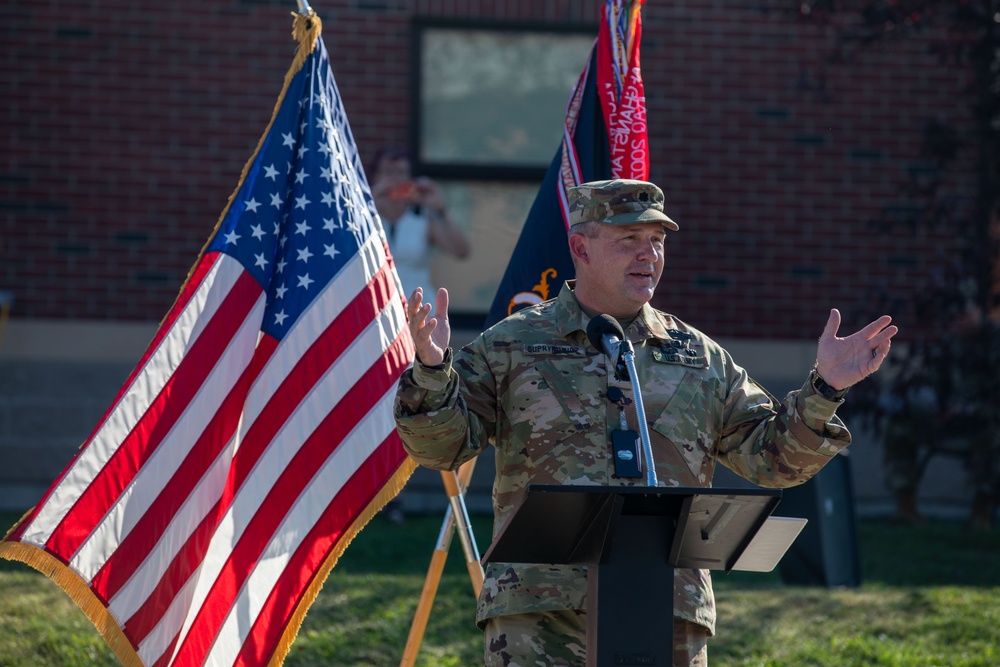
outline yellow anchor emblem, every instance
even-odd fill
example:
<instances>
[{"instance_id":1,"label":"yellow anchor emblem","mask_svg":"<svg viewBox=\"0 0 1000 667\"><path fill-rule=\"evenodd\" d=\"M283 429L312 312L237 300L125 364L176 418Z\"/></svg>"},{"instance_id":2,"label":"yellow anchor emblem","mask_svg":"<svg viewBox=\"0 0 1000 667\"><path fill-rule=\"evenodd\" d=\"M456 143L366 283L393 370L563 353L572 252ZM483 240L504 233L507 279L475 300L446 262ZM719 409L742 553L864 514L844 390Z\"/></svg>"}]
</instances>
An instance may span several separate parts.
<instances>
[{"instance_id":1,"label":"yellow anchor emblem","mask_svg":"<svg viewBox=\"0 0 1000 667\"><path fill-rule=\"evenodd\" d=\"M520 292L514 295L511 299L508 306L508 315L524 307L542 302L548 299L550 290L549 280L556 277L557 273L555 269L550 267L546 269L541 273L540 282L533 287L531 291Z\"/></svg>"}]
</instances>

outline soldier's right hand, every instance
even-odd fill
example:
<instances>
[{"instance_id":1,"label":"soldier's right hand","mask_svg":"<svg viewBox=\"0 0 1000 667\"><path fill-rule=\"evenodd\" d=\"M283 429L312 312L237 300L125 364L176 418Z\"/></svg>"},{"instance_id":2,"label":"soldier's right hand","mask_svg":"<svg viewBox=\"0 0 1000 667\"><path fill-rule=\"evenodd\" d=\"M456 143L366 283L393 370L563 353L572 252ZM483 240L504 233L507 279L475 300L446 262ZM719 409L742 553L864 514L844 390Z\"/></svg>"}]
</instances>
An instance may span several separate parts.
<instances>
[{"instance_id":1,"label":"soldier's right hand","mask_svg":"<svg viewBox=\"0 0 1000 667\"><path fill-rule=\"evenodd\" d=\"M450 340L450 324L448 320L449 297L446 288L440 288L436 296L435 317L430 317L431 305L423 302L423 290L418 287L410 296L407 303L407 312L410 332L414 342L417 357L424 366L435 366L443 363Z\"/></svg>"}]
</instances>

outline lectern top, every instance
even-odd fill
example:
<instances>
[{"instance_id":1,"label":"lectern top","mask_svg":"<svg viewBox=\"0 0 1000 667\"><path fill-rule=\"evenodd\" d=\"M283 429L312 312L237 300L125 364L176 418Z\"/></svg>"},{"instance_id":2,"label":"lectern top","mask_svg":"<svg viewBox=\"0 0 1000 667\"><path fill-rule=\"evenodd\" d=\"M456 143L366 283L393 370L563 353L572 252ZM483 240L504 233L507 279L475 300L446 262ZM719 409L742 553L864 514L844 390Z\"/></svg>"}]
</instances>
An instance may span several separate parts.
<instances>
[{"instance_id":1,"label":"lectern top","mask_svg":"<svg viewBox=\"0 0 1000 667\"><path fill-rule=\"evenodd\" d=\"M683 487L614 487L598 486L530 485L525 490L514 511L483 558L483 562L574 564L596 564L608 559L608 548L622 517L646 517L649 522L669 522L675 537L672 543L663 545L671 566L730 570L750 540L778 503L782 492L778 489L722 489Z\"/></svg>"}]
</instances>

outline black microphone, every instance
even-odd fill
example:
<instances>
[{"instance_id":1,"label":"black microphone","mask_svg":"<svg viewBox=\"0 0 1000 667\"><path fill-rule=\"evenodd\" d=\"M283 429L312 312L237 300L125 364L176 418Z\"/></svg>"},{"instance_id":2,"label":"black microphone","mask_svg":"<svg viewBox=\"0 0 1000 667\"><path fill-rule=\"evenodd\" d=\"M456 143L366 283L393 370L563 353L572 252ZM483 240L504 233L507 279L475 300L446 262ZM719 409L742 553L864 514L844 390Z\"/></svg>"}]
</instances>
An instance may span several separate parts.
<instances>
[{"instance_id":1,"label":"black microphone","mask_svg":"<svg viewBox=\"0 0 1000 667\"><path fill-rule=\"evenodd\" d=\"M600 314L591 319L587 327L587 336L592 345L597 349L603 350L608 356L614 366L618 365L620 348L625 336L620 324L613 318L606 314Z\"/></svg>"}]
</instances>

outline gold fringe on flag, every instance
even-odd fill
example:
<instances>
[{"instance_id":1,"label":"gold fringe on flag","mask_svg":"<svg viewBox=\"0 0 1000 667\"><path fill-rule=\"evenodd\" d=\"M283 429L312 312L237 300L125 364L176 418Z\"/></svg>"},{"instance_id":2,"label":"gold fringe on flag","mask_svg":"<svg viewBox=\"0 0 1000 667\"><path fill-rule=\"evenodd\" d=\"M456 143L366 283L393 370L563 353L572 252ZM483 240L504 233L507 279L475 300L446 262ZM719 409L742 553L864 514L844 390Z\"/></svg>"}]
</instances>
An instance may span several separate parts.
<instances>
[{"instance_id":1,"label":"gold fringe on flag","mask_svg":"<svg viewBox=\"0 0 1000 667\"><path fill-rule=\"evenodd\" d=\"M81 609L125 667L144 667L144 663L112 614L78 574L57 558L37 547L15 542L0 542L0 557L25 563L56 583ZM387 503L400 493L418 465L408 456L373 500L350 526L320 567L296 606L267 667L280 667L289 652L308 610L314 602L333 568L356 536ZM8 533L14 530L29 515L30 510Z\"/></svg>"},{"instance_id":2,"label":"gold fringe on flag","mask_svg":"<svg viewBox=\"0 0 1000 667\"><path fill-rule=\"evenodd\" d=\"M408 456L401 465L359 517L353 522L317 571L315 576L300 599L283 633L267 667L280 667L286 657L307 613L323 586L329 574L351 542L378 512L391 500L400 493L418 465Z\"/></svg>"},{"instance_id":3,"label":"gold fringe on flag","mask_svg":"<svg viewBox=\"0 0 1000 667\"><path fill-rule=\"evenodd\" d=\"M92 591L89 586L74 570L57 558L35 546L14 542L0 542L0 558L19 561L33 568L51 580L62 589L85 614L114 653L124 667L144 667L144 664L130 641L125 635L118 622L105 605ZM20 521L11 530L15 529L21 523Z\"/></svg>"}]
</instances>

